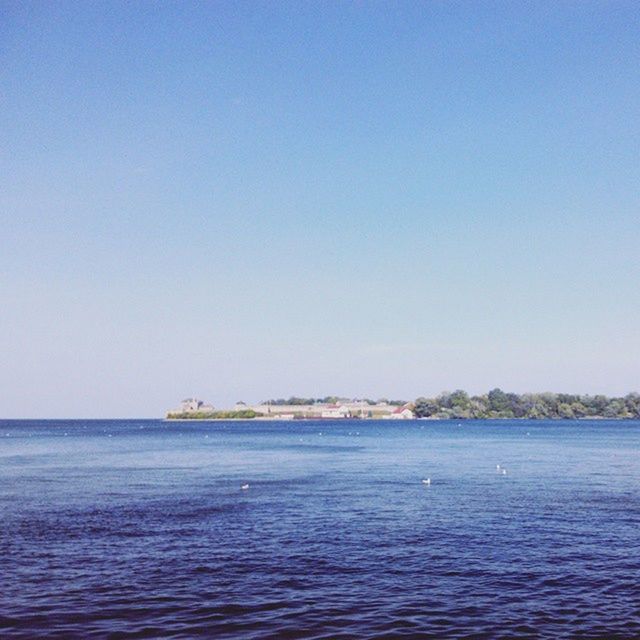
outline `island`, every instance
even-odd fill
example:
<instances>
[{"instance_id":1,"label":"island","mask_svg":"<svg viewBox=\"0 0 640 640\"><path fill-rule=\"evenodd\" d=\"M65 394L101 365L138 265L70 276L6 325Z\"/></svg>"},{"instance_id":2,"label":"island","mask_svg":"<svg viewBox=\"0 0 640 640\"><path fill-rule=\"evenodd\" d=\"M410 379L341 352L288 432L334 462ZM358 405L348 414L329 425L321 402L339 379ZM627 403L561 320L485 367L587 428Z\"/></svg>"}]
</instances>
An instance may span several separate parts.
<instances>
[{"instance_id":1,"label":"island","mask_svg":"<svg viewBox=\"0 0 640 640\"><path fill-rule=\"evenodd\" d=\"M547 392L518 394L505 392L498 388L484 394L470 395L465 391L444 392L432 398L420 397L413 401L329 396L322 398L308 398L293 396L287 399L271 399L252 406L240 401L230 408L220 410L196 398L188 398L182 401L177 409L167 411L166 420L279 420L368 419L401 420L424 419L511 419L547 420L598 419L640 419L640 394L633 392L621 397L610 397L601 394L583 395Z\"/></svg>"}]
</instances>

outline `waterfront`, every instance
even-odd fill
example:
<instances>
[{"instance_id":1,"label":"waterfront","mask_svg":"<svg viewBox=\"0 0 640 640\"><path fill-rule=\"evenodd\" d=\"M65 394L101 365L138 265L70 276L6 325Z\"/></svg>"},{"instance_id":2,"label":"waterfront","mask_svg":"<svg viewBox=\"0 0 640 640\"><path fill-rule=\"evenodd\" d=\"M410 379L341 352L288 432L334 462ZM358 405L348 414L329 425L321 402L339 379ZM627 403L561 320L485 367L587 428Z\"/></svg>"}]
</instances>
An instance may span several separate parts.
<instances>
[{"instance_id":1,"label":"waterfront","mask_svg":"<svg viewBox=\"0 0 640 640\"><path fill-rule=\"evenodd\" d=\"M637 638L640 634L640 422L531 422L341 421L269 423L168 423L132 419L127 421L0 421L0 502L2 513L0 572L3 578L0 632L4 638L139 638L144 637L341 638L444 637L453 638Z\"/></svg>"}]
</instances>

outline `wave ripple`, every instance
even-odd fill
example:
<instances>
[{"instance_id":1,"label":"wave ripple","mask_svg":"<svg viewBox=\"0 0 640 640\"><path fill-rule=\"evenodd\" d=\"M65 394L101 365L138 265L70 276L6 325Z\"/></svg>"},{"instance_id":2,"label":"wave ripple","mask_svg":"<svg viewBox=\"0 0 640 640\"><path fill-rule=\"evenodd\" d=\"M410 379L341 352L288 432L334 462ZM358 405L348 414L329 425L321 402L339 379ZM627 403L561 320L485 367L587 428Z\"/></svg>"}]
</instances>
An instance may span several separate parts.
<instances>
[{"instance_id":1,"label":"wave ripple","mask_svg":"<svg viewBox=\"0 0 640 640\"><path fill-rule=\"evenodd\" d=\"M640 512L640 424L563 427L542 424L512 425L472 424L459 427L446 424L365 425L323 424L321 433L299 424L223 427L217 424L188 431L173 424L115 421L107 423L62 423L69 437L58 438L58 424L1 423L6 437L0 469L0 501L2 505L0 631L1 638L313 638L499 638L640 638ZM507 478L495 473L496 459L511 469ZM607 459L615 461L615 473L601 474ZM434 479L428 488L419 481L426 474Z\"/></svg>"}]
</instances>

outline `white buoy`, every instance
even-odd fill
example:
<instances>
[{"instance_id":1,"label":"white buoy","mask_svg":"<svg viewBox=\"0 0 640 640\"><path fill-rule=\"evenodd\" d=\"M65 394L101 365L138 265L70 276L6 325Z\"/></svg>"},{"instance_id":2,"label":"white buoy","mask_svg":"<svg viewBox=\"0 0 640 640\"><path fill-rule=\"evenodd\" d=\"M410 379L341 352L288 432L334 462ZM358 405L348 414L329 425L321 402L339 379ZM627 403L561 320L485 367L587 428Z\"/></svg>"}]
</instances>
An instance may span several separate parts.
<instances>
[{"instance_id":1,"label":"white buoy","mask_svg":"<svg viewBox=\"0 0 640 640\"><path fill-rule=\"evenodd\" d=\"M431 485L431 478L427 478L422 480L422 484L429 486Z\"/></svg>"},{"instance_id":2,"label":"white buoy","mask_svg":"<svg viewBox=\"0 0 640 640\"><path fill-rule=\"evenodd\" d=\"M247 482L245 485L244 483L241 487L242 490L248 490L250 485Z\"/></svg>"}]
</instances>

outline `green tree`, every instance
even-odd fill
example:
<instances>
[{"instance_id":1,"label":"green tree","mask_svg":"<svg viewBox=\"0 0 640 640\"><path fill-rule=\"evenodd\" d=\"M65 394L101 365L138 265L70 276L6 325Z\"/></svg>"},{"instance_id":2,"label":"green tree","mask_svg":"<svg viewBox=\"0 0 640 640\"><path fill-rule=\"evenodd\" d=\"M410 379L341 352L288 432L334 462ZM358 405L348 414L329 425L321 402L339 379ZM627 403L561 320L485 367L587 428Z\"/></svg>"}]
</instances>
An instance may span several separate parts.
<instances>
[{"instance_id":1,"label":"green tree","mask_svg":"<svg viewBox=\"0 0 640 640\"><path fill-rule=\"evenodd\" d=\"M414 414L418 417L428 417L432 416L438 412L438 407L436 403L432 400L422 397L420 397L415 401L414 406Z\"/></svg>"},{"instance_id":2,"label":"green tree","mask_svg":"<svg viewBox=\"0 0 640 640\"><path fill-rule=\"evenodd\" d=\"M567 402L563 402L558 405L558 416L563 419L571 419L575 417L571 406Z\"/></svg>"},{"instance_id":3,"label":"green tree","mask_svg":"<svg viewBox=\"0 0 640 640\"><path fill-rule=\"evenodd\" d=\"M505 392L498 388L495 388L488 393L489 407L491 411L498 412L503 412L510 408L509 405L509 400Z\"/></svg>"}]
</instances>

